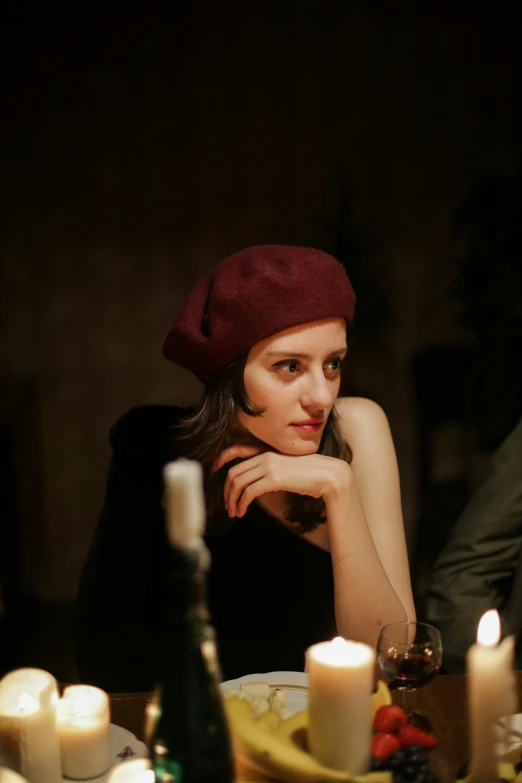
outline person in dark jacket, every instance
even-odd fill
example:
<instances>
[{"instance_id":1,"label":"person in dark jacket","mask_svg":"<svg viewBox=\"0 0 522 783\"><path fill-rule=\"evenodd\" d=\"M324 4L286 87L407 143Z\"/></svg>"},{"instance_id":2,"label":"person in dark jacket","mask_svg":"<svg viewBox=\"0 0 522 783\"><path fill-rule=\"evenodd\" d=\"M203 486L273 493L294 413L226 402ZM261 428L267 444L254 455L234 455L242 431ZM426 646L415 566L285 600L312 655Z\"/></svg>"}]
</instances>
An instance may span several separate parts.
<instances>
[{"instance_id":1,"label":"person in dark jacket","mask_svg":"<svg viewBox=\"0 0 522 783\"><path fill-rule=\"evenodd\" d=\"M209 578L209 606L216 631L223 676L228 679L251 672L303 669L306 646L339 634L374 646L381 627L390 621L415 618L401 510L397 463L386 415L376 403L358 398L338 399L342 362L347 352L347 330L353 319L355 295L342 265L324 252L308 248L269 245L246 249L224 260L194 287L164 342L164 356L193 372L205 385L202 402L193 409L153 406L131 410L110 430L113 453L104 506L80 582L77 600L75 633L78 664L82 679L112 691L150 689L165 665L162 639L164 558L166 546L162 501L162 467L180 455L200 461L204 471L207 511L206 540L213 560Z\"/></svg>"},{"instance_id":2,"label":"person in dark jacket","mask_svg":"<svg viewBox=\"0 0 522 783\"><path fill-rule=\"evenodd\" d=\"M522 561L521 555L522 535L522 419L494 454L486 480L467 505L434 567L427 602L427 620L440 629L444 651L444 670L450 673L465 672L467 650L476 640L477 627L483 613L490 609L497 609L501 615L503 636L513 633L516 637L517 668L522 669Z\"/></svg>"}]
</instances>

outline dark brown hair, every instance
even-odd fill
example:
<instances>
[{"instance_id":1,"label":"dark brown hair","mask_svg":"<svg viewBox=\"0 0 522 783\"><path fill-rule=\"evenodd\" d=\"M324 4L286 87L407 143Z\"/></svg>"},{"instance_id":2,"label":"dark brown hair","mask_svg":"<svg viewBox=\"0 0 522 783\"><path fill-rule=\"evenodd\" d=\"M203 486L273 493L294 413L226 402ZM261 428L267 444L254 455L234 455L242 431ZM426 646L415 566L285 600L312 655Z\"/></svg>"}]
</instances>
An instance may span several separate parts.
<instances>
[{"instance_id":1,"label":"dark brown hair","mask_svg":"<svg viewBox=\"0 0 522 783\"><path fill-rule=\"evenodd\" d=\"M207 381L202 400L198 407L181 422L176 433L179 454L200 462L203 468L209 533L219 533L228 528L233 521L229 517L223 502L224 483L229 469L242 459L229 462L215 473L213 466L222 452L233 444L259 442L250 434L239 428L236 423L236 411L238 407L247 415L255 417L263 415L263 411L258 409L248 397L244 383L244 370L249 351L241 354L227 366L214 372ZM325 505L323 499L289 493L289 501L284 518L295 525L296 532L302 533L310 531L326 521ZM342 436L335 411L332 411L325 425L318 453L342 459L349 463L352 458L352 451Z\"/></svg>"}]
</instances>

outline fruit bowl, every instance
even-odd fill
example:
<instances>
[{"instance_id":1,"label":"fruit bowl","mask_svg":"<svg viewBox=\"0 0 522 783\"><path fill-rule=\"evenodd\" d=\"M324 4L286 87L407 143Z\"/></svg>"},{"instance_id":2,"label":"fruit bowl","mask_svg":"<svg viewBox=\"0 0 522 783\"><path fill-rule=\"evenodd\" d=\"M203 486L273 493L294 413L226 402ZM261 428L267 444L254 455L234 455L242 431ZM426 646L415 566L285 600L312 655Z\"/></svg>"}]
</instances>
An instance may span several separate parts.
<instances>
[{"instance_id":1,"label":"fruit bowl","mask_svg":"<svg viewBox=\"0 0 522 783\"><path fill-rule=\"evenodd\" d=\"M236 777L238 781L252 781L277 780L289 783L351 783L401 783L401 772L405 771L404 781L417 779L419 783L436 783L426 754L438 743L432 736L407 725L406 715L400 708L391 704L391 695L385 683L380 681L377 691L372 695L372 719L375 727L372 744L372 765L368 774L351 777L348 773L326 767L318 762L309 752L308 743L309 712L307 708L298 711L281 721L268 713L256 718L247 700L234 695L237 691L228 690L229 698L225 698L225 708L230 726L236 764ZM282 683L273 683L281 688Z\"/></svg>"}]
</instances>

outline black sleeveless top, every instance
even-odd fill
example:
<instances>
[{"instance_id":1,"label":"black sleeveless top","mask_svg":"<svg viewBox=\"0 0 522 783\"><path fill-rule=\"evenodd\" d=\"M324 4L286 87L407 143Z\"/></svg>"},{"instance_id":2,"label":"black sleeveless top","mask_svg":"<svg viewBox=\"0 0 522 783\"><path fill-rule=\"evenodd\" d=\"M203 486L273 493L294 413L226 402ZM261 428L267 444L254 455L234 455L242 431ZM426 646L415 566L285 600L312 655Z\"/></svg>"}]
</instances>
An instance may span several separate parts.
<instances>
[{"instance_id":1,"label":"black sleeveless top","mask_svg":"<svg viewBox=\"0 0 522 783\"><path fill-rule=\"evenodd\" d=\"M110 439L113 451L104 505L82 575L76 603L75 646L81 680L113 692L151 689L165 664L162 625L164 558L167 546L164 521L162 472L163 464L176 457L175 430L185 411L176 407L150 406L130 410L111 428ZM312 644L335 636L333 577L330 554L291 532L253 502L243 518L235 520L228 531L205 539L213 560L208 581L208 600L224 679L276 670L303 670L305 649Z\"/></svg>"}]
</instances>

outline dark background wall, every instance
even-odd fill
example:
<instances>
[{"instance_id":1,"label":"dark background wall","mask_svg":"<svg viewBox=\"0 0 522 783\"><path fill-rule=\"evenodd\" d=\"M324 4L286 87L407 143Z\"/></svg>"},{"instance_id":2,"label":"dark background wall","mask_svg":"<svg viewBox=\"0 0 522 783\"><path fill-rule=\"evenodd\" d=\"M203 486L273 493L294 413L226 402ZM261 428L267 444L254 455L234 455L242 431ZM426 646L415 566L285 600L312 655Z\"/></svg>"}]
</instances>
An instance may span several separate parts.
<instances>
[{"instance_id":1,"label":"dark background wall","mask_svg":"<svg viewBox=\"0 0 522 783\"><path fill-rule=\"evenodd\" d=\"M453 214L481 173L515 175L519 164L520 109L514 21L500 3L483 11L471 4L436 2L334 2L307 0L297 3L202 3L185 1L122 11L112 4L85 4L68 11L18 5L4 18L1 153L2 233L0 255L0 419L12 439L10 487L17 488L9 509L19 523L22 592L46 601L72 601L102 500L109 455L107 429L124 410L135 404L193 401L201 391L195 379L163 361L160 348L164 334L190 286L226 254L253 243L276 242L314 245L343 253L348 270L359 282L361 324L354 330L348 390L372 396L383 405L391 421L402 473L405 522L413 554L422 500L419 496L419 415L412 361L420 348L474 343L473 331L459 322L459 304L453 292L459 248L452 236ZM438 474L473 474L475 450L449 426L435 448Z\"/></svg>"}]
</instances>

